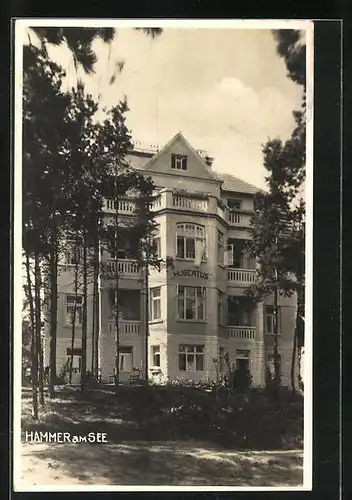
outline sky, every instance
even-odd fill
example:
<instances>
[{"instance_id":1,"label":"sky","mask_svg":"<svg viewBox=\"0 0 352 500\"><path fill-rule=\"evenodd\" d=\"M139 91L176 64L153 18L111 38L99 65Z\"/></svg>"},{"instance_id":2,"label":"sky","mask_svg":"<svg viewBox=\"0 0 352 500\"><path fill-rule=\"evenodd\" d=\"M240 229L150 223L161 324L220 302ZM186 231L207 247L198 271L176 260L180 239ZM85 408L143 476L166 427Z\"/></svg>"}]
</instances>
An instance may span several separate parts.
<instances>
[{"instance_id":1,"label":"sky","mask_svg":"<svg viewBox=\"0 0 352 500\"><path fill-rule=\"evenodd\" d=\"M160 36L153 39L142 32L127 28L119 28L110 47L98 41L94 46L98 59L93 76L82 75L88 92L100 97L102 106L112 107L126 95L129 108L126 123L132 134L132 138L146 147L150 145L163 145L180 131L195 148L205 150L209 156L214 157L213 169L218 172L230 173L260 188L264 187L265 170L263 166L262 145L270 138L288 138L294 126L292 111L300 106L302 89L288 78L285 63L276 53L276 46L271 30L257 29L166 28ZM67 85L74 85L77 77L74 69L72 57L66 47L52 47L49 54L67 70ZM122 71L117 73L114 83L110 85L109 81L120 62L125 62Z\"/></svg>"}]
</instances>

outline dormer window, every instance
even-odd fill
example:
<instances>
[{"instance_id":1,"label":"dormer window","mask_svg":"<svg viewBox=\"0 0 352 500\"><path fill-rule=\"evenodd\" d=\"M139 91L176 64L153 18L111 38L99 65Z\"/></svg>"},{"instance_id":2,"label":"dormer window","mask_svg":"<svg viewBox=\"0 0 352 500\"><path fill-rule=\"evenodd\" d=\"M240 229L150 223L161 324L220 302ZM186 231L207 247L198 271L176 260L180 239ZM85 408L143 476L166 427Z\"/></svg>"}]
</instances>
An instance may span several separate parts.
<instances>
[{"instance_id":1,"label":"dormer window","mask_svg":"<svg viewBox=\"0 0 352 500\"><path fill-rule=\"evenodd\" d=\"M187 170L187 157L186 155L182 155L172 154L171 157L171 168L175 170L183 170L183 171Z\"/></svg>"}]
</instances>

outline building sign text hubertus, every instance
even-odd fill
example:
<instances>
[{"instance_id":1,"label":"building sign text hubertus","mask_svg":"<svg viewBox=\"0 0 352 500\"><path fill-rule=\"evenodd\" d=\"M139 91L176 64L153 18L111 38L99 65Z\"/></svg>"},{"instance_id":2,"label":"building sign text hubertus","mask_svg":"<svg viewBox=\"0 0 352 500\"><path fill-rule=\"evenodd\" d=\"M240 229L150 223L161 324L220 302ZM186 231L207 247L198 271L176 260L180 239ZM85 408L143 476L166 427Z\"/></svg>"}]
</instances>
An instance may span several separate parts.
<instances>
[{"instance_id":1,"label":"building sign text hubertus","mask_svg":"<svg viewBox=\"0 0 352 500\"><path fill-rule=\"evenodd\" d=\"M174 277L178 277L185 276L201 278L202 279L207 280L212 274L210 273L198 270L186 269L182 269L180 270L175 270L173 271Z\"/></svg>"}]
</instances>

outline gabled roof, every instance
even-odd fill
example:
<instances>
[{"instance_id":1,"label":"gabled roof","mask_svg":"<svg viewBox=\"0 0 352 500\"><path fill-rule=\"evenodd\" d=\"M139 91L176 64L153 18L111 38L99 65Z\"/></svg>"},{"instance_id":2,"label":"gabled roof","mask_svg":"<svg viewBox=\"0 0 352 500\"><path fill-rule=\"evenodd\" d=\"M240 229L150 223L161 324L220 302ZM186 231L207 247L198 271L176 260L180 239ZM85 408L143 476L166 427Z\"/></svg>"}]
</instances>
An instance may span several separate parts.
<instances>
[{"instance_id":1,"label":"gabled roof","mask_svg":"<svg viewBox=\"0 0 352 500\"><path fill-rule=\"evenodd\" d=\"M219 180L223 182L221 189L225 191L240 193L249 194L253 195L262 190L230 174L214 172L214 173Z\"/></svg>"},{"instance_id":2,"label":"gabled roof","mask_svg":"<svg viewBox=\"0 0 352 500\"><path fill-rule=\"evenodd\" d=\"M164 147L145 164L143 168L146 170L152 170L152 167L155 161L178 140L180 139L202 165L208 175L210 179L212 179L216 181L219 180L209 165L205 161L202 157L193 147L187 140L182 133L183 132L178 132Z\"/></svg>"}]
</instances>

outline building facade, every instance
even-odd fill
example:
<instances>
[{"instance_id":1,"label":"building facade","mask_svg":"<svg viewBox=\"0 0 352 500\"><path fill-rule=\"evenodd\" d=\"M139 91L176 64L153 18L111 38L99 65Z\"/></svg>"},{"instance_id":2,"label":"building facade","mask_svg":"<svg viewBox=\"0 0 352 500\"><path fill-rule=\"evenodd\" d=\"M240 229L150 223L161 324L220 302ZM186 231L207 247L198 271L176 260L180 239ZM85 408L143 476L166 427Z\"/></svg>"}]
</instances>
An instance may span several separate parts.
<instances>
[{"instance_id":1,"label":"building facade","mask_svg":"<svg viewBox=\"0 0 352 500\"><path fill-rule=\"evenodd\" d=\"M160 258L172 257L174 266L158 271L150 268L147 281L145 274L135 262L125 259L122 248L118 259L119 273L119 368L121 381L127 381L137 368L143 372L146 349L148 353L149 376L160 381L179 378L198 380L216 379L222 372L226 372L225 353L238 369L250 369L254 386L264 386L267 372L273 370L273 307L270 300L253 305L245 295L245 290L256 278L256 262L246 251L246 242L251 236L249 228L254 198L257 188L230 175L215 173L211 167L211 159L194 149L180 132L166 146L156 153L134 149L129 155L129 161L135 169L152 178L156 188L153 209L158 226L157 245ZM113 281L100 275L99 284L98 309L99 335L97 343L100 375L104 382L109 382L115 374L116 346ZM70 251L62 256L58 295L57 372L66 363L71 353L72 311L75 300ZM289 385L296 310L294 298L279 297L279 349L281 365L282 385ZM76 320L74 350L74 370L78 378L81 365L81 344L82 298L78 295L76 303ZM89 282L87 357L89 371L92 349L92 326L93 289ZM126 199L118 202L119 218L129 218L134 210L133 200ZM105 200L105 211L107 219L116 212L111 200ZM116 263L106 251L101 251L102 262ZM46 342L45 355L47 360L49 347ZM148 329L145 321L148 315Z\"/></svg>"}]
</instances>

